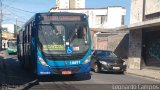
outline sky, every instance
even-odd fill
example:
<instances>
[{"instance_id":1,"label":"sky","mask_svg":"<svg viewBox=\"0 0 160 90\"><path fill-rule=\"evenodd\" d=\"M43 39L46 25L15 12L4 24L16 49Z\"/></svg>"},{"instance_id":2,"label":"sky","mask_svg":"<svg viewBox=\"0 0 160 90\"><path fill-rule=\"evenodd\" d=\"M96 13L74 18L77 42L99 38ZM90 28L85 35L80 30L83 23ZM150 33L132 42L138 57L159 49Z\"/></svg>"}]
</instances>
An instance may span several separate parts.
<instances>
[{"instance_id":1,"label":"sky","mask_svg":"<svg viewBox=\"0 0 160 90\"><path fill-rule=\"evenodd\" d=\"M53 7L55 7L55 1L57 0L2 0L3 10L2 8L3 14L3 22L1 23L7 23L7 24L9 23L14 24L16 23L16 19L17 19L17 23L20 27L22 25L37 12L47 12ZM129 24L130 10L130 0L86 0L86 8L101 8L111 6L122 6L126 8L127 12L126 11L125 24L127 25Z\"/></svg>"}]
</instances>

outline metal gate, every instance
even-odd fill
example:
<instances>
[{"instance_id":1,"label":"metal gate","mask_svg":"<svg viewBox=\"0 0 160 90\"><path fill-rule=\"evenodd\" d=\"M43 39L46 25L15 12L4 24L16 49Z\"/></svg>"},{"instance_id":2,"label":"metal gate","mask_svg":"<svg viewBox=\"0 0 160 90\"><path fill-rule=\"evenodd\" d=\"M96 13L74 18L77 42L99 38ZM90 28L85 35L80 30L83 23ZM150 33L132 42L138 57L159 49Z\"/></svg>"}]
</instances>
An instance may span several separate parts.
<instances>
[{"instance_id":1,"label":"metal gate","mask_svg":"<svg viewBox=\"0 0 160 90\"><path fill-rule=\"evenodd\" d=\"M102 50L108 50L108 41L107 37L98 37L97 42L97 49Z\"/></svg>"},{"instance_id":2,"label":"metal gate","mask_svg":"<svg viewBox=\"0 0 160 90\"><path fill-rule=\"evenodd\" d=\"M143 42L144 42L142 46L142 57L144 58L144 62L145 62L147 66L153 66L160 67L160 31L151 31L149 32L144 32Z\"/></svg>"}]
</instances>

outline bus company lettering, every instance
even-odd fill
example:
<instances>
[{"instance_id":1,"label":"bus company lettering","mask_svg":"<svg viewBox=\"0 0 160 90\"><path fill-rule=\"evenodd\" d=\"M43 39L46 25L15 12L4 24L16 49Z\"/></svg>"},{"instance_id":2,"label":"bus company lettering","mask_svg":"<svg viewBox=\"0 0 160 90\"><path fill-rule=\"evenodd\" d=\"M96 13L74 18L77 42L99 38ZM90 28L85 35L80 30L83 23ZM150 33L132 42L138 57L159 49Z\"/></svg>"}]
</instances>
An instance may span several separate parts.
<instances>
[{"instance_id":1,"label":"bus company lettering","mask_svg":"<svg viewBox=\"0 0 160 90\"><path fill-rule=\"evenodd\" d=\"M80 61L70 61L70 64L75 65L80 64Z\"/></svg>"}]
</instances>

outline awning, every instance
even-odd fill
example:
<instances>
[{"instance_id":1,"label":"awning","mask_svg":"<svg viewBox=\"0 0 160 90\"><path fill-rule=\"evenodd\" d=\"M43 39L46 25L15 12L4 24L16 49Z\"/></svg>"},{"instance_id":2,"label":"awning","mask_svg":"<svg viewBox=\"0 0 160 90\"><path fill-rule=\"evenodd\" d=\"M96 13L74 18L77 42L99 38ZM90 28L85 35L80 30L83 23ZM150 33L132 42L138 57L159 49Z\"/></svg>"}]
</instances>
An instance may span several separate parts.
<instances>
[{"instance_id":1,"label":"awning","mask_svg":"<svg viewBox=\"0 0 160 90\"><path fill-rule=\"evenodd\" d=\"M132 24L129 25L124 27L125 26L116 28L114 29L118 31L119 29L120 31L123 30L138 30L139 29L153 27L160 26L160 18L156 19L154 19L141 22Z\"/></svg>"}]
</instances>

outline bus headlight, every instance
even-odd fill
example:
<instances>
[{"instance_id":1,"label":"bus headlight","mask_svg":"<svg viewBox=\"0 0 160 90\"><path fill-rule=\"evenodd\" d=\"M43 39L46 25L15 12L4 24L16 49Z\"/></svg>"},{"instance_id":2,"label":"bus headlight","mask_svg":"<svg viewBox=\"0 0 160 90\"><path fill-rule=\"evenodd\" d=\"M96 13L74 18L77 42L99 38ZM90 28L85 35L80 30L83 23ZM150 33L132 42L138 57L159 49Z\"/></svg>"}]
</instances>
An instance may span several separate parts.
<instances>
[{"instance_id":1,"label":"bus headlight","mask_svg":"<svg viewBox=\"0 0 160 90\"><path fill-rule=\"evenodd\" d=\"M44 59L38 56L38 59L42 65L47 66L49 65L44 61Z\"/></svg>"},{"instance_id":2,"label":"bus headlight","mask_svg":"<svg viewBox=\"0 0 160 90\"><path fill-rule=\"evenodd\" d=\"M84 62L84 64L86 64L90 62L91 60L91 56L88 56Z\"/></svg>"}]
</instances>

